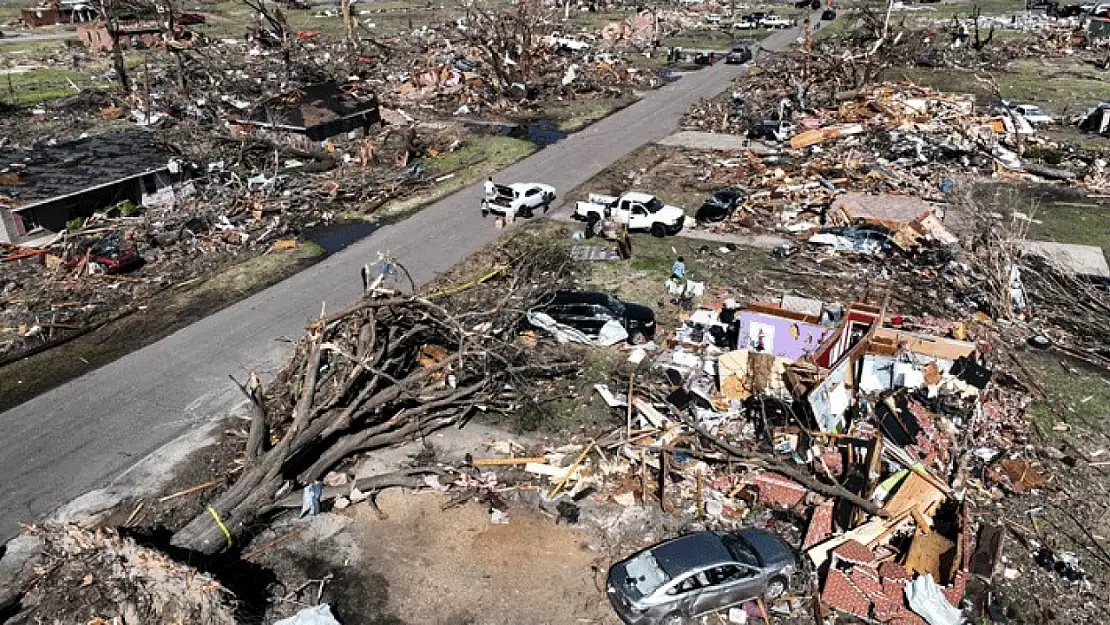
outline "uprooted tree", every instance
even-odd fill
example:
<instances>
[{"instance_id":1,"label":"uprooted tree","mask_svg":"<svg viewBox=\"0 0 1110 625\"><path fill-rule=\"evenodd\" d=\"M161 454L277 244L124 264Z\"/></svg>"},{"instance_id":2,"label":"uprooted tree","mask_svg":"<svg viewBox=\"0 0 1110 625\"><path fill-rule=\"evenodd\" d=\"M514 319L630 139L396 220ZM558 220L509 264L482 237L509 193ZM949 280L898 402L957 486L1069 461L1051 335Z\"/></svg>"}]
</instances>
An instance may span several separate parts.
<instances>
[{"instance_id":1,"label":"uprooted tree","mask_svg":"<svg viewBox=\"0 0 1110 625\"><path fill-rule=\"evenodd\" d=\"M256 376L240 387L249 399L251 421L245 451L245 468L236 482L171 538L174 545L210 554L232 543L250 523L281 508L301 506L301 493L289 494L294 487L311 484L352 454L398 443L448 426L461 424L479 411L508 411L542 394L535 387L542 379L569 371L573 364L558 359L540 358L517 337L527 309L564 281L567 270L566 253L543 245L516 243L500 268L467 285L432 294L404 295L373 288L358 304L312 323L291 360L270 386L264 389ZM427 467L355 481L354 487L365 493L397 485L413 485L421 473L435 473L439 469ZM328 488L320 499L324 501L344 493Z\"/></svg>"}]
</instances>

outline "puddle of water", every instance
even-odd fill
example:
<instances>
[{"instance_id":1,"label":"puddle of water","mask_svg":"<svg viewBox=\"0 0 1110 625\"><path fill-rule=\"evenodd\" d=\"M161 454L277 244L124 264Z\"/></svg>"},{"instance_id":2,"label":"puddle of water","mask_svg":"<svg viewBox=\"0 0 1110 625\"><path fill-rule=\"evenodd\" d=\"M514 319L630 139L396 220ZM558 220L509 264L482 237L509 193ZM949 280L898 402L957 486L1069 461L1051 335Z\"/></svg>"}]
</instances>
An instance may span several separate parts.
<instances>
[{"instance_id":1,"label":"puddle of water","mask_svg":"<svg viewBox=\"0 0 1110 625\"><path fill-rule=\"evenodd\" d=\"M539 118L525 123L505 123L460 119L458 121L470 127L499 135L527 140L538 147L545 147L555 143L567 137L568 133L560 129L558 124L555 120L548 118Z\"/></svg>"},{"instance_id":2,"label":"puddle of water","mask_svg":"<svg viewBox=\"0 0 1110 625\"><path fill-rule=\"evenodd\" d=\"M307 239L321 246L327 254L334 254L367 237L381 227L379 224L362 221L352 221L335 223L310 230L305 233Z\"/></svg>"},{"instance_id":3,"label":"puddle of water","mask_svg":"<svg viewBox=\"0 0 1110 625\"><path fill-rule=\"evenodd\" d=\"M540 147L551 145L568 136L566 132L562 131L554 120L547 118L540 118L526 124L499 126L499 135L506 136L527 140Z\"/></svg>"}]
</instances>

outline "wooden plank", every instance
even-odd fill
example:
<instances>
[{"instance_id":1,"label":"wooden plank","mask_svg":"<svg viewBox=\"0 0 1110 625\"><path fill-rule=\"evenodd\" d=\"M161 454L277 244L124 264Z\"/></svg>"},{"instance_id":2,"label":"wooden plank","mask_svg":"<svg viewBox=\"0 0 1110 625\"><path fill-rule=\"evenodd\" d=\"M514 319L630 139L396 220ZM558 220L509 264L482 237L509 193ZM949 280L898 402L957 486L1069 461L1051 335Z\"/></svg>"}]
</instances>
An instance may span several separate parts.
<instances>
[{"instance_id":1,"label":"wooden plank","mask_svg":"<svg viewBox=\"0 0 1110 625\"><path fill-rule=\"evenodd\" d=\"M911 544L904 565L909 571L920 574L930 573L939 585L950 582L948 574L942 574L942 558L951 551L955 550L955 543L935 531L928 534L916 534Z\"/></svg>"},{"instance_id":2,"label":"wooden plank","mask_svg":"<svg viewBox=\"0 0 1110 625\"><path fill-rule=\"evenodd\" d=\"M475 459L472 463L475 467L498 466L510 466L522 464L546 464L548 460L544 457L519 457L517 458L497 458Z\"/></svg>"},{"instance_id":3,"label":"wooden plank","mask_svg":"<svg viewBox=\"0 0 1110 625\"><path fill-rule=\"evenodd\" d=\"M897 515L915 508L923 514L929 514L932 509L946 498L944 493L918 472L911 470L892 497L891 497L883 508L892 515Z\"/></svg>"}]
</instances>

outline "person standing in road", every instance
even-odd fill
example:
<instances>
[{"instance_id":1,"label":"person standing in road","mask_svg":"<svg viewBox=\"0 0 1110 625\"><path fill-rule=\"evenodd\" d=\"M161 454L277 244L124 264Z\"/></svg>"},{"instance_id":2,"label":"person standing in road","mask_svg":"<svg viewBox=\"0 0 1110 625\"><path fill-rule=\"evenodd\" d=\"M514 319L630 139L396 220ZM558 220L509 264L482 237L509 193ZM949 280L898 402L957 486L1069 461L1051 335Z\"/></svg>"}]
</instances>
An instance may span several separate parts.
<instances>
[{"instance_id":1,"label":"person standing in road","mask_svg":"<svg viewBox=\"0 0 1110 625\"><path fill-rule=\"evenodd\" d=\"M496 197L496 189L491 175L484 184L484 194L481 205L481 211L483 217L487 216L489 211L488 207L488 203L493 201Z\"/></svg>"}]
</instances>

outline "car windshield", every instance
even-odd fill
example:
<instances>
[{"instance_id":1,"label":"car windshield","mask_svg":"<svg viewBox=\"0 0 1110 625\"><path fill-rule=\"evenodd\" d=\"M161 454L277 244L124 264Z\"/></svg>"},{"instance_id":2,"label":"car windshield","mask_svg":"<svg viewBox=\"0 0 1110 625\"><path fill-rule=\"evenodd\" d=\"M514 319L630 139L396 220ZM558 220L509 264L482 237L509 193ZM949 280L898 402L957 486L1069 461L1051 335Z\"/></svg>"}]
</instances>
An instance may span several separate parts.
<instances>
[{"instance_id":1,"label":"car windshield","mask_svg":"<svg viewBox=\"0 0 1110 625\"><path fill-rule=\"evenodd\" d=\"M625 307L624 303L611 296L607 296L607 304L608 308L619 316L623 316L625 312Z\"/></svg>"},{"instance_id":2,"label":"car windshield","mask_svg":"<svg viewBox=\"0 0 1110 625\"><path fill-rule=\"evenodd\" d=\"M737 561L755 567L761 566L759 559L749 543L737 534L724 534L722 538L729 551Z\"/></svg>"},{"instance_id":3,"label":"car windshield","mask_svg":"<svg viewBox=\"0 0 1110 625\"><path fill-rule=\"evenodd\" d=\"M625 565L625 579L621 581L635 600L652 594L668 581L668 577L650 552L644 552L627 561Z\"/></svg>"},{"instance_id":4,"label":"car windshield","mask_svg":"<svg viewBox=\"0 0 1110 625\"><path fill-rule=\"evenodd\" d=\"M644 206L649 213L655 213L662 209L664 205L659 199L653 197L652 199L644 204Z\"/></svg>"}]
</instances>

